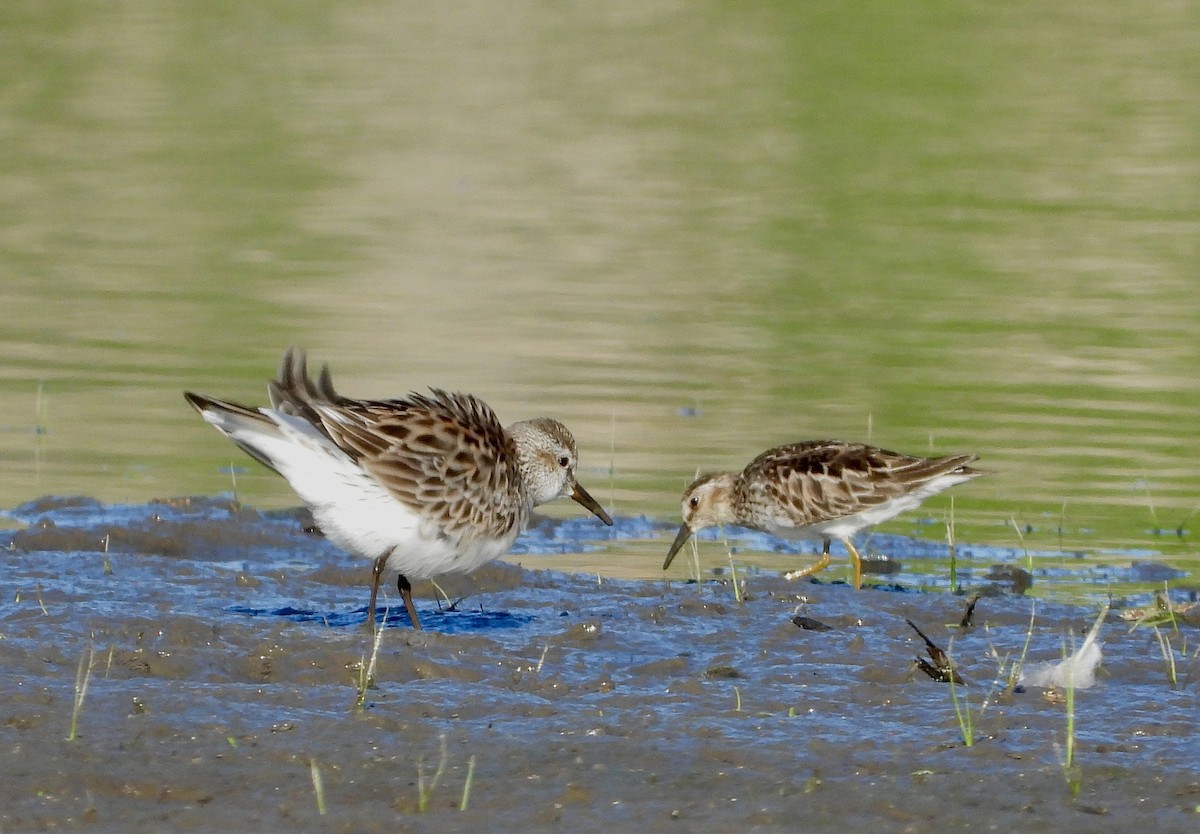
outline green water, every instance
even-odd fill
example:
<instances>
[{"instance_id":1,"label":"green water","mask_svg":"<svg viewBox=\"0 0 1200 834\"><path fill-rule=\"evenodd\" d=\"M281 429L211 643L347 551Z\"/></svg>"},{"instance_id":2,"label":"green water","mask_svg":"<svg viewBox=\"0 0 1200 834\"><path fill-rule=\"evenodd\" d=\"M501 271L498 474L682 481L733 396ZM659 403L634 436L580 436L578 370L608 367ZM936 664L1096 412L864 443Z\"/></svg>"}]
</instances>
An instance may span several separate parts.
<instances>
[{"instance_id":1,"label":"green water","mask_svg":"<svg viewBox=\"0 0 1200 834\"><path fill-rule=\"evenodd\" d=\"M183 387L255 403L286 344L306 345L348 394L387 396L428 385L474 391L509 421L541 413L562 417L579 437L587 486L620 513L676 518L679 490L698 468L738 468L766 446L815 436L863 439L908 452L976 451L993 474L957 491L953 510L960 539L1018 546L1014 518L1036 548L1145 548L1183 566L1192 560L1200 453L1200 154L1200 13L1194 5L1162 2L1006 3L393 3L57 2L10 0L0 8L0 348L0 507L46 494L82 493L113 502L233 489L228 466L249 463L185 407ZM261 506L292 503L287 485L252 464L236 478L238 498ZM914 514L887 529L944 536ZM951 504L934 499L923 515L941 521Z\"/></svg>"}]
</instances>

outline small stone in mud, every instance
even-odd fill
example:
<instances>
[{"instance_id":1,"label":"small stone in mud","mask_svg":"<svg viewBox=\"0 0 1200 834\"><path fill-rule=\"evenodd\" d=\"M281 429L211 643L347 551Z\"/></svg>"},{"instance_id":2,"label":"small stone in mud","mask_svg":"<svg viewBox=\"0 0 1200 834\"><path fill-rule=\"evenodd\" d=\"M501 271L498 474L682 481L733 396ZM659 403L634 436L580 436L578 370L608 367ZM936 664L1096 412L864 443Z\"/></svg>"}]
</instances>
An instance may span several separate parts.
<instances>
[{"instance_id":1,"label":"small stone in mud","mask_svg":"<svg viewBox=\"0 0 1200 834\"><path fill-rule=\"evenodd\" d=\"M989 581L1009 586L1009 592L1015 595L1022 595L1032 587L1033 580L1032 574L1022 568L1011 565L996 564L991 567L985 578Z\"/></svg>"},{"instance_id":2,"label":"small stone in mud","mask_svg":"<svg viewBox=\"0 0 1200 834\"><path fill-rule=\"evenodd\" d=\"M821 631L832 631L833 627L813 618L800 615L792 616L792 622L798 627L804 630Z\"/></svg>"},{"instance_id":3,"label":"small stone in mud","mask_svg":"<svg viewBox=\"0 0 1200 834\"><path fill-rule=\"evenodd\" d=\"M901 572L903 566L901 562L886 555L879 554L877 555L863 557L861 560L861 568L863 573L868 573L880 575L887 575Z\"/></svg>"},{"instance_id":4,"label":"small stone in mud","mask_svg":"<svg viewBox=\"0 0 1200 834\"><path fill-rule=\"evenodd\" d=\"M1137 582L1163 582L1186 577L1186 573L1161 563L1133 560L1130 566L1130 574L1132 579Z\"/></svg>"},{"instance_id":5,"label":"small stone in mud","mask_svg":"<svg viewBox=\"0 0 1200 834\"><path fill-rule=\"evenodd\" d=\"M709 679L736 679L744 676L731 666L723 665L718 665L709 668L704 672L704 676Z\"/></svg>"},{"instance_id":6,"label":"small stone in mud","mask_svg":"<svg viewBox=\"0 0 1200 834\"><path fill-rule=\"evenodd\" d=\"M678 607L681 612L693 614L713 614L724 615L726 612L726 608L722 603L716 602L708 602L701 598L687 596L680 602Z\"/></svg>"}]
</instances>

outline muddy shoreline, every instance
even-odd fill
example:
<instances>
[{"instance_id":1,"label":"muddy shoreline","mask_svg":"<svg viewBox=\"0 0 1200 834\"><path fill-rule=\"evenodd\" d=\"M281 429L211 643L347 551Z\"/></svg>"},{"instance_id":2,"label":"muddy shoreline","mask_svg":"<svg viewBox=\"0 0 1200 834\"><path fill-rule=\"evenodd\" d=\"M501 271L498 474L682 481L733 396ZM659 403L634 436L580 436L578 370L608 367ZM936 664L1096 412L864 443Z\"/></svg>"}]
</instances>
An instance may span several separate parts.
<instances>
[{"instance_id":1,"label":"muddy shoreline","mask_svg":"<svg viewBox=\"0 0 1200 834\"><path fill-rule=\"evenodd\" d=\"M21 508L25 529L3 531L6 596L0 607L3 714L0 718L0 830L212 830L220 827L363 831L455 829L612 831L677 823L688 830L941 831L983 827L1194 830L1200 806L1200 745L1196 744L1196 631L1185 621L1174 634L1175 683L1153 628L1132 628L1115 609L1103 628L1104 655L1096 687L1075 692L1076 770L1061 766L1068 724L1062 699L1037 688L1013 692L1004 682L1029 635L1028 661L1053 659L1091 624L1098 607L1037 601L1030 630L1031 599L1010 594L982 598L970 629L957 628L966 600L953 594L850 589L841 583L791 583L765 571L748 576L748 601L737 601L727 576L704 581L620 581L498 564L441 585L458 606L439 611L428 585L416 589L427 632L413 633L394 611L377 653L374 684L355 708L372 638L363 629L366 570L303 529L302 514L235 511L219 500L116 507L54 499ZM950 651L967 684L957 690L973 717L974 745L966 747L948 688L912 668L923 647L906 618ZM90 666L86 691L71 730L80 669ZM827 631L800 629L796 614L830 625Z\"/></svg>"}]
</instances>

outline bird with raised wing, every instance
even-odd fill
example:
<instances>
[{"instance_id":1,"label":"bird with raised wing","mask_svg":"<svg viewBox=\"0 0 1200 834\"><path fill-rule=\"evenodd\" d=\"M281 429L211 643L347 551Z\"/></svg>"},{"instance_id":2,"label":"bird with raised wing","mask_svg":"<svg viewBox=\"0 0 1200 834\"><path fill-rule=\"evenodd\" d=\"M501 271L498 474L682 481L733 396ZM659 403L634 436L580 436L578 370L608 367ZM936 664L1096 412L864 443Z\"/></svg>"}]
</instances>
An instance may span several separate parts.
<instances>
[{"instance_id":1,"label":"bird with raised wing","mask_svg":"<svg viewBox=\"0 0 1200 834\"><path fill-rule=\"evenodd\" d=\"M277 379L268 382L270 407L254 408L189 392L183 395L201 416L253 458L282 475L311 510L318 528L339 548L372 561L372 582L367 619L374 626L377 594L385 568L398 572L397 585L414 629L421 627L411 593L411 582L446 573L468 573L505 554L528 523L533 507L561 497L571 497L609 526L613 520L576 479L578 457L574 437L560 421L542 417L513 423L505 429L490 406L472 395L436 390L395 399L350 399L335 392L327 366L315 380L309 376L304 352L290 349L283 356Z\"/></svg>"}]
</instances>

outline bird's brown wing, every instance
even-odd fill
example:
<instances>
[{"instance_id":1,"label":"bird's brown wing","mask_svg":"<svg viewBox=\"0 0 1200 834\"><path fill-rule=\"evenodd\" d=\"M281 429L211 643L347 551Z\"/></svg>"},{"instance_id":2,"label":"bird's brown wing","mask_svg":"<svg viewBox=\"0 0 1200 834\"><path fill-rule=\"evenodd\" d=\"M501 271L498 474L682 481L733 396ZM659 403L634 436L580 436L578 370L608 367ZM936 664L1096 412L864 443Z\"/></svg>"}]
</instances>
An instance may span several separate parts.
<instances>
[{"instance_id":1,"label":"bird's brown wing","mask_svg":"<svg viewBox=\"0 0 1200 834\"><path fill-rule=\"evenodd\" d=\"M773 502L794 526L802 527L849 516L919 489L933 479L961 468L974 459L973 454L935 458L920 458L863 444L823 440L802 442L768 450L749 464L743 474L742 483L760 495L759 499Z\"/></svg>"},{"instance_id":2,"label":"bird's brown wing","mask_svg":"<svg viewBox=\"0 0 1200 834\"><path fill-rule=\"evenodd\" d=\"M395 400L356 400L337 395L326 369L315 383L308 375L304 354L287 351L278 378L270 384L271 401L278 410L297 415L316 426L402 504L435 524L446 535L457 537L468 534L504 537L523 520L525 509L524 489L517 464L514 444L489 405L470 395L433 390L429 395L414 394Z\"/></svg>"}]
</instances>

